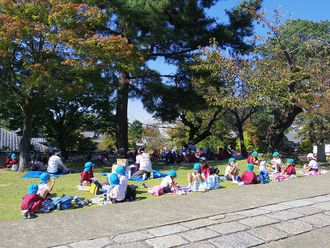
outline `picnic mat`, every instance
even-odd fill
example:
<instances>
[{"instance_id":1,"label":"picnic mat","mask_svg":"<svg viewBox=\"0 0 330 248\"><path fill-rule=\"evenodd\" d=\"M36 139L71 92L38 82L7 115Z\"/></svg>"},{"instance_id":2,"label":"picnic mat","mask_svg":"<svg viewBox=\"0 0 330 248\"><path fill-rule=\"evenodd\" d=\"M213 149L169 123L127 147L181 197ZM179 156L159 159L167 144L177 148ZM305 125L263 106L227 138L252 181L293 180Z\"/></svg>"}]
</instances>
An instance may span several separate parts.
<instances>
[{"instance_id":1,"label":"picnic mat","mask_svg":"<svg viewBox=\"0 0 330 248\"><path fill-rule=\"evenodd\" d=\"M40 178L40 175L44 173L43 171L31 171L26 174L20 177L23 178ZM58 177L63 175L65 174L53 174L55 175L50 174L52 178L53 177ZM71 170L71 172L72 172L76 170Z\"/></svg>"},{"instance_id":2,"label":"picnic mat","mask_svg":"<svg viewBox=\"0 0 330 248\"><path fill-rule=\"evenodd\" d=\"M153 174L153 178L158 178L165 177L169 174L162 173L155 170L152 170ZM129 178L129 180L137 181L141 181L148 180L151 178L147 177L144 179L141 177L137 177L135 178ZM103 173L100 175L105 176L106 176L110 173Z\"/></svg>"}]
</instances>

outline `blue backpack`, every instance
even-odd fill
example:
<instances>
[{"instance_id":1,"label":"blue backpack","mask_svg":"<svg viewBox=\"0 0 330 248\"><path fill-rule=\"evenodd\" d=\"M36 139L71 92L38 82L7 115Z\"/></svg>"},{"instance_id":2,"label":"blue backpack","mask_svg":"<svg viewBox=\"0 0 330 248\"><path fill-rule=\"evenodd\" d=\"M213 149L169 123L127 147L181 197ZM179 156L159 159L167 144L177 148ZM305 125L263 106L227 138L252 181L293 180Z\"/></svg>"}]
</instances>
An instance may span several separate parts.
<instances>
[{"instance_id":1,"label":"blue backpack","mask_svg":"<svg viewBox=\"0 0 330 248\"><path fill-rule=\"evenodd\" d=\"M62 195L56 202L56 209L61 210L63 210L71 208L72 204L72 201L75 199L73 198L75 197L71 196Z\"/></svg>"}]
</instances>

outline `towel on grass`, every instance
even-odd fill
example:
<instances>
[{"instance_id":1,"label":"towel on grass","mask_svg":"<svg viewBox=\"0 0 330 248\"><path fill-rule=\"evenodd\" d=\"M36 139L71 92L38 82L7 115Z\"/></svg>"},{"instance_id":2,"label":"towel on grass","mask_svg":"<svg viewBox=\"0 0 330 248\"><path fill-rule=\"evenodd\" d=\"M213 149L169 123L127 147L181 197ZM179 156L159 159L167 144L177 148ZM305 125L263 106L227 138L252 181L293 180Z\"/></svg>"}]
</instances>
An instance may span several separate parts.
<instances>
[{"instance_id":1,"label":"towel on grass","mask_svg":"<svg viewBox=\"0 0 330 248\"><path fill-rule=\"evenodd\" d=\"M23 178L40 178L40 175L44 173L43 171L31 171L26 174L20 177ZM58 177L63 175L65 174L50 174L52 178L53 177ZM71 170L71 172L75 171L76 170Z\"/></svg>"},{"instance_id":2,"label":"towel on grass","mask_svg":"<svg viewBox=\"0 0 330 248\"><path fill-rule=\"evenodd\" d=\"M90 191L90 187L86 186L77 185L75 186L79 189L77 190L84 191Z\"/></svg>"}]
</instances>

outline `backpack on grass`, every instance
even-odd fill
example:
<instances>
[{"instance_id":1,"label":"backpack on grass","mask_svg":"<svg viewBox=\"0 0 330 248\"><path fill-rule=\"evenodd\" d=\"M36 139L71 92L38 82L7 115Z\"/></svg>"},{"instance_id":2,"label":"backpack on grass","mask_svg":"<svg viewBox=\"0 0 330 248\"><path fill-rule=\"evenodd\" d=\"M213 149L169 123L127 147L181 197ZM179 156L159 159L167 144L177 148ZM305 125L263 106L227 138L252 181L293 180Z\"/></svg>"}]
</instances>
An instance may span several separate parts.
<instances>
[{"instance_id":1,"label":"backpack on grass","mask_svg":"<svg viewBox=\"0 0 330 248\"><path fill-rule=\"evenodd\" d=\"M125 198L125 200L134 201L136 198L136 186L134 185L127 185L126 193Z\"/></svg>"}]
</instances>

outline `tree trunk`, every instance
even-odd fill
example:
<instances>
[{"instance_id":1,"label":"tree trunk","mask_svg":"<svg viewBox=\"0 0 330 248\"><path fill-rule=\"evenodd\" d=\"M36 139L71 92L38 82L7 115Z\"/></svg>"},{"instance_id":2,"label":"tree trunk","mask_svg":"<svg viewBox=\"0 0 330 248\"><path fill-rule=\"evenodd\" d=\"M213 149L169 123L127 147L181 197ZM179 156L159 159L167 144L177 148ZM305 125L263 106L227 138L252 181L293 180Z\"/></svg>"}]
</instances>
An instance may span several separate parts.
<instances>
[{"instance_id":1,"label":"tree trunk","mask_svg":"<svg viewBox=\"0 0 330 248\"><path fill-rule=\"evenodd\" d=\"M120 148L124 148L126 153L128 149L128 128L127 115L128 103L129 81L129 76L127 72L122 72L121 70L118 80L117 98L116 107L116 148L118 152Z\"/></svg>"},{"instance_id":2,"label":"tree trunk","mask_svg":"<svg viewBox=\"0 0 330 248\"><path fill-rule=\"evenodd\" d=\"M58 140L61 152L62 152L62 157L63 155L64 159L67 154L65 143L65 138L63 134L59 133Z\"/></svg>"},{"instance_id":3,"label":"tree trunk","mask_svg":"<svg viewBox=\"0 0 330 248\"><path fill-rule=\"evenodd\" d=\"M325 144L323 141L321 144L317 145L317 161L324 162L326 162L325 145Z\"/></svg>"},{"instance_id":4,"label":"tree trunk","mask_svg":"<svg viewBox=\"0 0 330 248\"><path fill-rule=\"evenodd\" d=\"M243 128L243 123L239 122L238 121L236 125L238 130L240 142L241 148L242 150L244 146L245 147L244 141Z\"/></svg>"},{"instance_id":5,"label":"tree trunk","mask_svg":"<svg viewBox=\"0 0 330 248\"><path fill-rule=\"evenodd\" d=\"M279 115L275 115L275 119L273 123L267 128L266 139L268 143L268 153L272 153L275 151L282 151L283 149L283 143L284 131L290 127L294 120L297 115L303 111L301 108L293 105L288 105L290 106L286 106L283 113Z\"/></svg>"},{"instance_id":6,"label":"tree trunk","mask_svg":"<svg viewBox=\"0 0 330 248\"><path fill-rule=\"evenodd\" d=\"M28 167L29 161L29 154L31 150L31 145L32 125L32 108L29 100L27 100L28 102L24 108L24 119L23 124L22 137L19 146L19 167L18 171L20 172L24 172L24 169Z\"/></svg>"}]
</instances>

